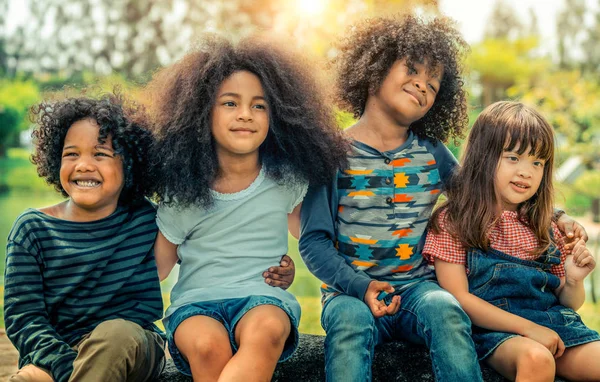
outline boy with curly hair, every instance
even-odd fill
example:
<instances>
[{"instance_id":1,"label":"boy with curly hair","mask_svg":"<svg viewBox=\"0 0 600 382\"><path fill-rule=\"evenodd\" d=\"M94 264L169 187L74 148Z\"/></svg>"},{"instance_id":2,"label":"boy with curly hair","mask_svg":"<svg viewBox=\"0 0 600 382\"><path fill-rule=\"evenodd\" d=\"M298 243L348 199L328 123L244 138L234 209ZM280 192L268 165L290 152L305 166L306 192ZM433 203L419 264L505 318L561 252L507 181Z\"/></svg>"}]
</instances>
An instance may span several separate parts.
<instances>
[{"instance_id":1,"label":"boy with curly hair","mask_svg":"<svg viewBox=\"0 0 600 382\"><path fill-rule=\"evenodd\" d=\"M441 141L460 135L468 120L466 98L461 77L461 60L468 47L449 19L438 18L426 23L412 16L368 20L356 26L339 46L340 52L336 60L339 100L343 108L353 112L360 120L346 131L353 141L349 154L349 167L328 187L311 188L303 202L300 247L301 254L310 271L325 283L322 287L322 325L325 330L326 376L328 381L371 381L371 367L375 345L401 339L429 346L436 381L482 381L481 373L471 336L471 322L455 298L436 284L434 271L421 257L425 228L445 181L457 162Z\"/></svg>"},{"instance_id":2,"label":"boy with curly hair","mask_svg":"<svg viewBox=\"0 0 600 382\"><path fill-rule=\"evenodd\" d=\"M38 209L29 208L16 219L8 238L5 274L4 315L7 335L19 352L19 370L9 381L149 381L158 376L164 365L164 334L152 323L162 317L163 305L153 248L157 232L155 207L143 197L148 195L155 180L148 166L148 153L153 140L150 132L130 120L126 112L137 110L135 104L126 102L117 93L94 97L69 98L56 102L43 102L31 111L38 125L33 134L36 146L32 160L41 176L67 199L55 205Z\"/></svg>"}]
</instances>

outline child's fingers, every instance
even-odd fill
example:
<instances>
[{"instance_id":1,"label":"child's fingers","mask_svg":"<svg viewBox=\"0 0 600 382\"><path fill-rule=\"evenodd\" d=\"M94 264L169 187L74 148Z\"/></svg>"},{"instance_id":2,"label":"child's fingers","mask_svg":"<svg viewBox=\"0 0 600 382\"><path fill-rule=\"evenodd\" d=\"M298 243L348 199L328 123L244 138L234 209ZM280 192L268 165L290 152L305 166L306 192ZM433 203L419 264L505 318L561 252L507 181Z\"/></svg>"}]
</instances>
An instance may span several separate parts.
<instances>
[{"instance_id":1,"label":"child's fingers","mask_svg":"<svg viewBox=\"0 0 600 382\"><path fill-rule=\"evenodd\" d=\"M577 265L581 267L589 266L592 269L594 269L596 264L595 259L592 257L594 256L589 255L581 260Z\"/></svg>"},{"instance_id":2,"label":"child's fingers","mask_svg":"<svg viewBox=\"0 0 600 382\"><path fill-rule=\"evenodd\" d=\"M400 296L394 296L392 299L391 303L387 306L386 310L386 314L389 315L393 315L397 313L400 307Z\"/></svg>"},{"instance_id":3,"label":"child's fingers","mask_svg":"<svg viewBox=\"0 0 600 382\"><path fill-rule=\"evenodd\" d=\"M289 267L278 267L274 266L276 267L270 267L268 270L268 272L285 276L293 274L294 272L293 268Z\"/></svg>"},{"instance_id":4,"label":"child's fingers","mask_svg":"<svg viewBox=\"0 0 600 382\"><path fill-rule=\"evenodd\" d=\"M554 356L555 359L561 357L563 354L565 350L565 346L563 341L559 337L557 347Z\"/></svg>"}]
</instances>

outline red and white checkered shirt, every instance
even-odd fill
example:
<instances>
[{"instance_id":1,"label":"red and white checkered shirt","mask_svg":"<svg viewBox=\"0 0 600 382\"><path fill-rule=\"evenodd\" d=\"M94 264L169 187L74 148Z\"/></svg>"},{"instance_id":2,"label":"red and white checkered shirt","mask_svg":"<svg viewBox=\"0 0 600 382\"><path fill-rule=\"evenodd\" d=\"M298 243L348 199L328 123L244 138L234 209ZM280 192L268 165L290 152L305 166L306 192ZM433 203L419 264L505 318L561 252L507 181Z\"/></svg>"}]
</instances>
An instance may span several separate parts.
<instances>
[{"instance_id":1,"label":"red and white checkered shirt","mask_svg":"<svg viewBox=\"0 0 600 382\"><path fill-rule=\"evenodd\" d=\"M534 260L538 257L531 252L540 245L533 232L518 219L518 213L514 211L504 211L496 224L491 229L489 235L491 248L524 260ZM429 263L433 264L434 257L447 262L466 265L466 248L454 237L444 230L444 222L445 210L439 216L441 232L436 234L430 230L427 235L426 241L422 254ZM561 253L561 264L551 267L551 273L559 277L565 276L564 263L566 256L564 237L556 225L552 223L554 239L558 249Z\"/></svg>"}]
</instances>

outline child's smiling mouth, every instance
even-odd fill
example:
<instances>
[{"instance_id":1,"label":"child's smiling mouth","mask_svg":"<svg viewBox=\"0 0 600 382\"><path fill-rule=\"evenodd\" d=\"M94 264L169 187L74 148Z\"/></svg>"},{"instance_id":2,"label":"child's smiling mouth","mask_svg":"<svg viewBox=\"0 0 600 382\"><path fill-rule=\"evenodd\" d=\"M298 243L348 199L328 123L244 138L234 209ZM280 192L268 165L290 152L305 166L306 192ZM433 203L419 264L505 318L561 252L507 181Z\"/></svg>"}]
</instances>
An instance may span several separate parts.
<instances>
[{"instance_id":1,"label":"child's smiling mouth","mask_svg":"<svg viewBox=\"0 0 600 382\"><path fill-rule=\"evenodd\" d=\"M101 183L100 181L94 180L75 180L71 182L73 183L77 186L83 188L93 188L98 187Z\"/></svg>"}]
</instances>

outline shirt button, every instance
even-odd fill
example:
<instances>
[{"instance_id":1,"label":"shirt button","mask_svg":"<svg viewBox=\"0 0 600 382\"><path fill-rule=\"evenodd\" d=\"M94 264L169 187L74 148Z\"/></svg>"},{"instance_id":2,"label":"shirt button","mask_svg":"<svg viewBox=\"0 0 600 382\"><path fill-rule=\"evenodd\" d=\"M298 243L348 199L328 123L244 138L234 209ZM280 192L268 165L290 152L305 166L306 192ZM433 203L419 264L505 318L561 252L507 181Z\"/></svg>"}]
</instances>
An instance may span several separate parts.
<instances>
[{"instance_id":1,"label":"shirt button","mask_svg":"<svg viewBox=\"0 0 600 382\"><path fill-rule=\"evenodd\" d=\"M387 203L390 204L391 204L393 200L392 199L391 197L387 197L386 200Z\"/></svg>"},{"instance_id":2,"label":"shirt button","mask_svg":"<svg viewBox=\"0 0 600 382\"><path fill-rule=\"evenodd\" d=\"M388 164L392 161L388 158L387 158L384 160L385 164Z\"/></svg>"},{"instance_id":3,"label":"shirt button","mask_svg":"<svg viewBox=\"0 0 600 382\"><path fill-rule=\"evenodd\" d=\"M391 180L388 178L385 179L385 184L389 185L390 183L391 185Z\"/></svg>"}]
</instances>

